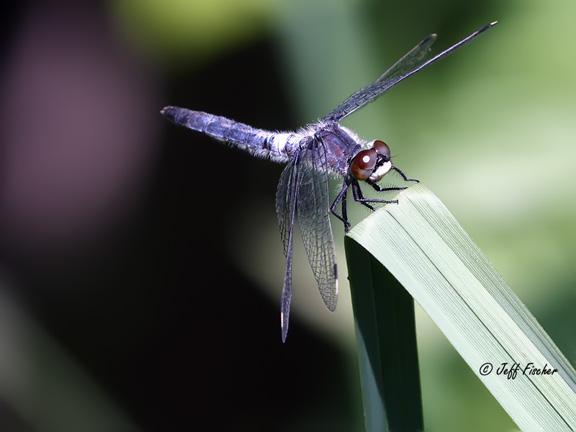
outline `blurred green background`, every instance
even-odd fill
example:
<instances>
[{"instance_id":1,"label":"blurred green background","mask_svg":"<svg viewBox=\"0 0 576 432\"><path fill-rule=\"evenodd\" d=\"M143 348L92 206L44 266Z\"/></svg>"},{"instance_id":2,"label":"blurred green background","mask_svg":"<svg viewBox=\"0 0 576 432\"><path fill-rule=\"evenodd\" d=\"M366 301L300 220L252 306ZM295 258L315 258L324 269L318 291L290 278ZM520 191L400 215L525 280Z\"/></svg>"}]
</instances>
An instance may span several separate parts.
<instances>
[{"instance_id":1,"label":"blurred green background","mask_svg":"<svg viewBox=\"0 0 576 432\"><path fill-rule=\"evenodd\" d=\"M438 194L573 364L576 360L575 219L576 102L575 3L567 0L395 2L370 0L120 0L104 2L44 1L13 2L2 17L1 122L2 179L0 183L0 429L8 431L148 431L174 429L194 430L208 420L212 430L361 431L362 423L350 301L343 272L339 308L333 315L324 309L301 249L297 251L292 327L287 345L280 344L278 304L284 266L274 211L274 191L281 167L232 151L203 137L168 125L157 113L163 105L178 105L222 115L266 129L293 129L319 118L357 88L368 83L427 34L438 32L437 50L459 40L479 26L497 19L501 24L465 48L402 84L343 122L364 137L383 139L391 146L397 165ZM429 319L417 310L425 424L429 431L513 431L515 426ZM338 255L343 269L342 228L336 225ZM353 205L356 222L367 213Z\"/></svg>"}]
</instances>

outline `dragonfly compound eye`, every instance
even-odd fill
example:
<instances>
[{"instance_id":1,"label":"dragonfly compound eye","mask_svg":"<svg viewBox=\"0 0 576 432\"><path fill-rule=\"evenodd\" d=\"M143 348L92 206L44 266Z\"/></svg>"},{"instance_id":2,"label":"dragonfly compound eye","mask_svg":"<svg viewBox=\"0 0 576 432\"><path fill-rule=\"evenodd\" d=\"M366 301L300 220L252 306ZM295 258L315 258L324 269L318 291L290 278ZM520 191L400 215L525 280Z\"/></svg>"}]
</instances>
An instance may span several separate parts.
<instances>
[{"instance_id":1,"label":"dragonfly compound eye","mask_svg":"<svg viewBox=\"0 0 576 432\"><path fill-rule=\"evenodd\" d=\"M372 146L373 150L374 148L378 154L379 155L385 160L383 161L389 161L390 159L390 149L388 145L382 141L380 140L374 140Z\"/></svg>"},{"instance_id":2,"label":"dragonfly compound eye","mask_svg":"<svg viewBox=\"0 0 576 432\"><path fill-rule=\"evenodd\" d=\"M368 179L373 172L375 168L377 160L377 150L373 149L363 150L355 155L350 164L350 172L352 176L359 180L364 180Z\"/></svg>"}]
</instances>

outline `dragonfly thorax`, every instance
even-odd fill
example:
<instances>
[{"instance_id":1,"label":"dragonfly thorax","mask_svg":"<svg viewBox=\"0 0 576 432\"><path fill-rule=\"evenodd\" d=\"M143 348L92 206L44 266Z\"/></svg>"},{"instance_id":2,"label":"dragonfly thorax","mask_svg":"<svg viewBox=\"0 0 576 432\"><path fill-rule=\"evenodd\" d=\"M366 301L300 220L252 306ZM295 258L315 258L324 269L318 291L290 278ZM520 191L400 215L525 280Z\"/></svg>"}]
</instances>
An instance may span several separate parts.
<instances>
[{"instance_id":1,"label":"dragonfly thorax","mask_svg":"<svg viewBox=\"0 0 576 432\"><path fill-rule=\"evenodd\" d=\"M363 147L365 142L352 131L336 123L319 123L313 127L310 133L310 140L319 140L322 144L326 152L326 158L328 166L333 172L345 177L348 173L349 168L348 164L352 157Z\"/></svg>"}]
</instances>

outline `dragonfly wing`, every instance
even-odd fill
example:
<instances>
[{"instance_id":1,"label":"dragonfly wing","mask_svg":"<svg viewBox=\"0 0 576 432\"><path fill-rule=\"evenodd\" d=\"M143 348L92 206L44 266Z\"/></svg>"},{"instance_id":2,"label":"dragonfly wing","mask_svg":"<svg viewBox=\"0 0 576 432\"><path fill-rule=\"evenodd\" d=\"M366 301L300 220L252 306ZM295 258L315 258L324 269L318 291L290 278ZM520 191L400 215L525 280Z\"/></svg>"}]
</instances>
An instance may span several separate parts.
<instances>
[{"instance_id":1,"label":"dragonfly wing","mask_svg":"<svg viewBox=\"0 0 576 432\"><path fill-rule=\"evenodd\" d=\"M450 54L460 47L466 44L485 31L496 25L497 22L493 22L482 27L440 53L428 59L428 54L432 45L436 38L436 35L431 35L424 39L415 47L406 54L384 73L375 81L367 86L357 91L350 96L321 120L328 121L339 121L365 105L371 102L403 80Z\"/></svg>"},{"instance_id":2,"label":"dragonfly wing","mask_svg":"<svg viewBox=\"0 0 576 432\"><path fill-rule=\"evenodd\" d=\"M287 335L289 324L289 318L292 293L292 257L294 229L296 217L296 208L300 179L299 153L286 166L281 175L278 185L276 196L276 209L286 261L286 265L283 285L281 297L281 327L282 341L285 342Z\"/></svg>"},{"instance_id":3,"label":"dragonfly wing","mask_svg":"<svg viewBox=\"0 0 576 432\"><path fill-rule=\"evenodd\" d=\"M298 222L305 250L322 298L329 310L334 311L336 307L338 295L337 268L335 259L333 235L329 215L329 179L325 148L321 141L313 140L302 152L300 165L301 169L297 207Z\"/></svg>"},{"instance_id":4,"label":"dragonfly wing","mask_svg":"<svg viewBox=\"0 0 576 432\"><path fill-rule=\"evenodd\" d=\"M384 81L395 76L400 76L423 62L428 56L433 45L437 38L437 34L431 34L418 43L417 45L408 52L389 68L375 81L375 83Z\"/></svg>"}]
</instances>

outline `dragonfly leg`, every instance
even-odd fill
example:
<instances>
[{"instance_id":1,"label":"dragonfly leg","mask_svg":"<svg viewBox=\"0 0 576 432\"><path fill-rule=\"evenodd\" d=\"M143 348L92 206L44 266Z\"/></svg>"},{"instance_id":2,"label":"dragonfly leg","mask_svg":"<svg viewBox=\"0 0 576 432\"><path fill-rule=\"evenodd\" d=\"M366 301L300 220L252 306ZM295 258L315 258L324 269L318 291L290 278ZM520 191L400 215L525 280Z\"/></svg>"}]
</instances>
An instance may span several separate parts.
<instances>
[{"instance_id":1,"label":"dragonfly leg","mask_svg":"<svg viewBox=\"0 0 576 432\"><path fill-rule=\"evenodd\" d=\"M341 212L342 218L345 222L345 231L349 231L350 225L347 213L347 189L341 201Z\"/></svg>"},{"instance_id":2,"label":"dragonfly leg","mask_svg":"<svg viewBox=\"0 0 576 432\"><path fill-rule=\"evenodd\" d=\"M415 179L409 178L398 168L395 166L393 166L392 169L399 173L405 181L410 182L414 182L419 183L419 180Z\"/></svg>"},{"instance_id":3,"label":"dragonfly leg","mask_svg":"<svg viewBox=\"0 0 576 432\"><path fill-rule=\"evenodd\" d=\"M373 211L375 210L373 206L372 206L366 202L360 187L358 183L356 182L352 184L354 200L357 202L359 202L366 207Z\"/></svg>"},{"instance_id":4,"label":"dragonfly leg","mask_svg":"<svg viewBox=\"0 0 576 432\"><path fill-rule=\"evenodd\" d=\"M330 212L340 220L343 222L346 233L350 229L351 225L349 221L347 216L346 201L347 192L350 185L348 181L345 180L340 191L330 207ZM340 202L342 202L342 215L338 214L335 209Z\"/></svg>"},{"instance_id":5,"label":"dragonfly leg","mask_svg":"<svg viewBox=\"0 0 576 432\"><path fill-rule=\"evenodd\" d=\"M366 179L366 183L373 187L376 191L380 192L393 191L399 191L407 189L407 187L382 187L376 183Z\"/></svg>"},{"instance_id":6,"label":"dragonfly leg","mask_svg":"<svg viewBox=\"0 0 576 432\"><path fill-rule=\"evenodd\" d=\"M367 203L376 203L393 204L397 204L398 200L371 199L364 198L360 186L357 181L352 184L354 195L354 200L366 206L372 210L375 209Z\"/></svg>"}]
</instances>

